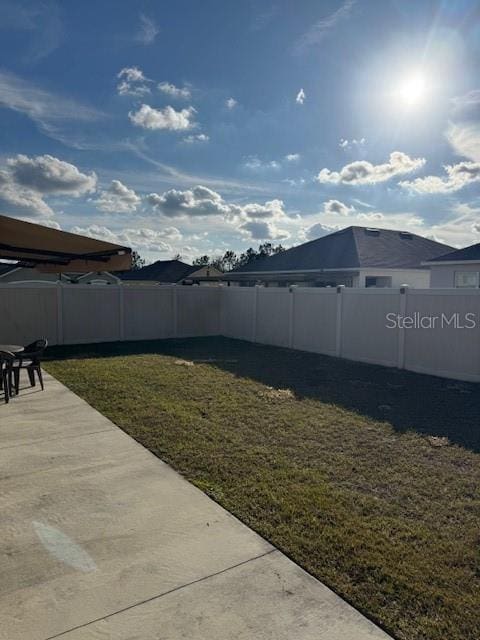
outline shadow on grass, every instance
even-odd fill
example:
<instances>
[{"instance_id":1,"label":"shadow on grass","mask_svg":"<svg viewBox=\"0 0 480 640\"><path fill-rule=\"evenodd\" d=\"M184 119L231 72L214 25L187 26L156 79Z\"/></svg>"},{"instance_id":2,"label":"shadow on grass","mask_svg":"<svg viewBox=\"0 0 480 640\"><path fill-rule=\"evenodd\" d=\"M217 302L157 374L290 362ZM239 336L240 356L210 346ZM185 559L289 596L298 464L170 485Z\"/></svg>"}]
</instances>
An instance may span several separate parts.
<instances>
[{"instance_id":1,"label":"shadow on grass","mask_svg":"<svg viewBox=\"0 0 480 640\"><path fill-rule=\"evenodd\" d=\"M341 407L390 424L399 432L411 430L427 435L448 437L450 441L480 453L480 385L433 377L395 369L349 361L316 354L256 344L220 337L213 337L80 345L48 348L48 359L113 357L137 354L161 354L208 364L242 377L246 377L276 388L290 388L299 398L309 398Z\"/></svg>"}]
</instances>

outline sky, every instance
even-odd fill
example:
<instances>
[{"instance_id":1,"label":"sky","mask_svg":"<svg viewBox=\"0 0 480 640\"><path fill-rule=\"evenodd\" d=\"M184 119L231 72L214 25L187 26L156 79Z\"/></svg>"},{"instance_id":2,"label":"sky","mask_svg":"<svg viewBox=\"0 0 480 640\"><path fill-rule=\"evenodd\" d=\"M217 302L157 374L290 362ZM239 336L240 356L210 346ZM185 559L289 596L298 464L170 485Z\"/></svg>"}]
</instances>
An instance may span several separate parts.
<instances>
[{"instance_id":1,"label":"sky","mask_svg":"<svg viewBox=\"0 0 480 640\"><path fill-rule=\"evenodd\" d=\"M480 241L480 6L476 0L297 0L207 0L143 1L0 0L0 213L130 246L149 262L181 255L186 262L205 253L215 257L230 249L239 252L264 242L293 246L350 225L408 230L460 248Z\"/></svg>"}]
</instances>

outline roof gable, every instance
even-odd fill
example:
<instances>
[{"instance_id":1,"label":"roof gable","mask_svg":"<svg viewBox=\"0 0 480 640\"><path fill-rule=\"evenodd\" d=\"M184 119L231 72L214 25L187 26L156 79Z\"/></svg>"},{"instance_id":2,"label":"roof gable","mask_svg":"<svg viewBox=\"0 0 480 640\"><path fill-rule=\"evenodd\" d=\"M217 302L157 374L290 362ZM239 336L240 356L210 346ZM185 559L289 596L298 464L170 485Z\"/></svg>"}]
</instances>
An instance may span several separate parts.
<instances>
[{"instance_id":1,"label":"roof gable","mask_svg":"<svg viewBox=\"0 0 480 640\"><path fill-rule=\"evenodd\" d=\"M231 273L249 273L287 271L309 271L329 269L389 268L420 269L423 262L447 252L451 247L412 233L392 230L352 226L269 257L259 259L235 270Z\"/></svg>"},{"instance_id":2,"label":"roof gable","mask_svg":"<svg viewBox=\"0 0 480 640\"><path fill-rule=\"evenodd\" d=\"M142 268L123 273L120 276L122 280L130 280L160 282L175 283L189 275L189 274L197 268L177 260L168 260L166 261L157 261Z\"/></svg>"},{"instance_id":3,"label":"roof gable","mask_svg":"<svg viewBox=\"0 0 480 640\"><path fill-rule=\"evenodd\" d=\"M446 262L458 262L469 261L476 262L480 261L480 243L479 243L460 249L441 255L430 260L429 262L437 263Z\"/></svg>"}]
</instances>

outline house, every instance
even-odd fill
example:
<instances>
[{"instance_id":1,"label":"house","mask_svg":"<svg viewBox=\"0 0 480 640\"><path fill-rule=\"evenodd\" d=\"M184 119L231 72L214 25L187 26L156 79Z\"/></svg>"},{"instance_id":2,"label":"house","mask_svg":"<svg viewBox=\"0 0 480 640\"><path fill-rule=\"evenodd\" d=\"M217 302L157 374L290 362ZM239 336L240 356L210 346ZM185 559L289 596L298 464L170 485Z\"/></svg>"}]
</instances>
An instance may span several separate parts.
<instances>
[{"instance_id":1,"label":"house","mask_svg":"<svg viewBox=\"0 0 480 640\"><path fill-rule=\"evenodd\" d=\"M404 284L417 288L430 288L430 271L424 262L450 251L451 247L409 232L354 226L346 228L271 256L259 259L224 275L224 279L230 284L249 286L260 284L267 286L287 286L293 284L304 286L321 287L343 285L350 287L399 287Z\"/></svg>"},{"instance_id":2,"label":"house","mask_svg":"<svg viewBox=\"0 0 480 640\"><path fill-rule=\"evenodd\" d=\"M478 243L467 247L453 251L426 261L425 263L430 269L431 288L480 288L480 243Z\"/></svg>"},{"instance_id":3,"label":"house","mask_svg":"<svg viewBox=\"0 0 480 640\"><path fill-rule=\"evenodd\" d=\"M93 284L98 285L119 284L120 281L118 277L108 272L72 273L45 273L30 267L25 267L17 263L12 264L0 263L0 284L53 284L59 282L63 284Z\"/></svg>"},{"instance_id":4,"label":"house","mask_svg":"<svg viewBox=\"0 0 480 640\"><path fill-rule=\"evenodd\" d=\"M141 268L120 274L123 284L178 284L191 285L196 284L209 285L217 283L223 274L219 270L212 267L200 267L187 264L179 260L168 260L164 261L157 261L151 264Z\"/></svg>"}]
</instances>

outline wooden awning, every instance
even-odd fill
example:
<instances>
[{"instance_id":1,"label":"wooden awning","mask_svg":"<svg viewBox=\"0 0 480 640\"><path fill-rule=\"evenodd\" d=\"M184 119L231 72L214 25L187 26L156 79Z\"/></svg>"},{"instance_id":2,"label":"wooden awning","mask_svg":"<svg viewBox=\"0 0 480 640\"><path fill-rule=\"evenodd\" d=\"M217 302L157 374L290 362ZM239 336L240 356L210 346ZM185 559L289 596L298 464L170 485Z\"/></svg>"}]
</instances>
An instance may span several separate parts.
<instances>
[{"instance_id":1,"label":"wooden awning","mask_svg":"<svg viewBox=\"0 0 480 640\"><path fill-rule=\"evenodd\" d=\"M0 259L16 260L26 265L34 267L40 271L56 273L67 272L85 273L93 271L123 271L131 268L131 249L126 247L63 231L15 219L0 215Z\"/></svg>"}]
</instances>

